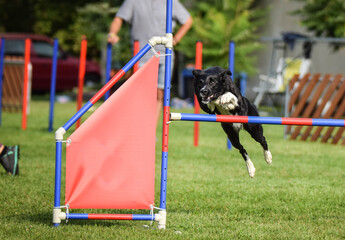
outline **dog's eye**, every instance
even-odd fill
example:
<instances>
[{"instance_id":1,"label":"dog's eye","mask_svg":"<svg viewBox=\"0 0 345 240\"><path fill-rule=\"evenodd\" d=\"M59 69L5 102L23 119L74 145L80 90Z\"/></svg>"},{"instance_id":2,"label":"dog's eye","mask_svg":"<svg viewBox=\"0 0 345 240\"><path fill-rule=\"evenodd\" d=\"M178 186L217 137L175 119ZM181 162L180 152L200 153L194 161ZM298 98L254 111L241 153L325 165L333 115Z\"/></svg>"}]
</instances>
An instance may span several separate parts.
<instances>
[{"instance_id":1,"label":"dog's eye","mask_svg":"<svg viewBox=\"0 0 345 240\"><path fill-rule=\"evenodd\" d=\"M210 79L210 83L209 81L210 86L215 86L216 84L216 80L214 79Z\"/></svg>"}]
</instances>

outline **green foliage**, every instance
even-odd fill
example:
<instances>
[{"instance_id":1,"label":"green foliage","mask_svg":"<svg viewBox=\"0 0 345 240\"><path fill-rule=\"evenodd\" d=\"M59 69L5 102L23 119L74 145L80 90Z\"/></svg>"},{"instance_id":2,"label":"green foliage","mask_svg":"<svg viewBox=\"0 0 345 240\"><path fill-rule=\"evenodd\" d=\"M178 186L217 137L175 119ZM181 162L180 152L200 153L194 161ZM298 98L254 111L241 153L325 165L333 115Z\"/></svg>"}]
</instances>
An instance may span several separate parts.
<instances>
[{"instance_id":1,"label":"green foliage","mask_svg":"<svg viewBox=\"0 0 345 240\"><path fill-rule=\"evenodd\" d=\"M29 32L48 35L59 39L59 44L66 50L76 56L79 54L81 35L86 35L88 42L88 57L99 59L101 50L105 49L106 37L109 27L118 7L122 4L123 0L105 0L101 2L94 0L65 0L57 1L35 0L24 0L8 1L0 0L0 31L9 32ZM201 39L204 43L204 66L214 65L227 66L228 50L228 44L230 40L235 41L236 45L236 72L243 71L254 74L253 64L256 59L250 54L260 47L255 32L262 22L263 16L263 11L251 7L255 0L218 0L214 1L208 0L197 1L193 0L182 1L191 12L194 19L193 28L177 47L177 50L184 52L187 56L194 59L195 42ZM129 38L129 26L125 24L120 32L121 41L113 49L115 62L120 65L127 61L131 55L131 48Z\"/></svg>"},{"instance_id":2,"label":"green foliage","mask_svg":"<svg viewBox=\"0 0 345 240\"><path fill-rule=\"evenodd\" d=\"M55 32L68 26L74 22L77 7L92 1L93 0L76 0L72 1L68 0L51 1L43 0L20 0L10 1L0 0L0 31L7 32L21 32L43 34L50 36L53 36Z\"/></svg>"},{"instance_id":3,"label":"green foliage","mask_svg":"<svg viewBox=\"0 0 345 240\"><path fill-rule=\"evenodd\" d=\"M87 36L88 42L88 57L99 59L100 55L100 49L105 49L106 36L111 22L117 10L117 7L123 2L120 0L106 0L101 2L94 0L76 0L72 1L68 0L53 1L41 0L16 0L16 2L0 0L0 32L23 32L41 34L51 37L57 37L61 46L73 55L79 55L80 43L83 35ZM122 49L128 49L125 54L121 50L121 54L125 55L130 52L129 41L122 41L121 45L123 45ZM124 39L128 39L129 34L126 30L129 26L125 26L123 31L119 34Z\"/></svg>"},{"instance_id":4,"label":"green foliage","mask_svg":"<svg viewBox=\"0 0 345 240\"><path fill-rule=\"evenodd\" d=\"M244 71L251 75L256 71L253 66L256 59L251 54L256 50L260 48L260 44L256 32L258 28L263 22L265 11L261 9L251 8L253 0L239 1L241 0L224 0L211 3L208 1L198 1L191 12L193 19L193 26L191 30L188 34L177 47L178 50L184 52L189 58L194 58L195 54L195 43L200 39L203 43L203 63L204 67L213 66L217 65L226 68L228 65L229 41L234 41L236 45L235 60L235 66L236 72Z\"/></svg>"},{"instance_id":5,"label":"green foliage","mask_svg":"<svg viewBox=\"0 0 345 240\"><path fill-rule=\"evenodd\" d=\"M77 39L81 39L83 35L87 37L88 45L88 49L87 53L88 57L97 59L101 56L100 51L106 49L106 40L110 25L119 7L114 7L108 3L91 3L77 9L76 19L74 23L70 26L68 30L62 29L56 34L60 40L62 38L62 45L71 52L79 53L81 44ZM121 40L118 46L114 47L113 55L113 59L128 59L128 56L131 56L131 49L129 31L129 25L124 24L119 34Z\"/></svg>"},{"instance_id":6,"label":"green foliage","mask_svg":"<svg viewBox=\"0 0 345 240\"><path fill-rule=\"evenodd\" d=\"M343 38L345 37L345 4L344 0L296 0L304 3L304 7L293 12L296 15L300 15L302 19L301 22L307 29L315 33L316 36L336 37Z\"/></svg>"}]
</instances>

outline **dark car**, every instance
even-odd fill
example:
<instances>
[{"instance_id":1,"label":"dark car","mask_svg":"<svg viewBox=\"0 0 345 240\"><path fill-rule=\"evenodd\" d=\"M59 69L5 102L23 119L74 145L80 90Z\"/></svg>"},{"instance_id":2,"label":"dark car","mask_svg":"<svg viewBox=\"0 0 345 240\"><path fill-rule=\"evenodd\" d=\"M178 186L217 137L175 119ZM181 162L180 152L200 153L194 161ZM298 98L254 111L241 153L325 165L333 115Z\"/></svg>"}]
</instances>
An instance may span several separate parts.
<instances>
[{"instance_id":1,"label":"dark car","mask_svg":"<svg viewBox=\"0 0 345 240\"><path fill-rule=\"evenodd\" d=\"M24 57L25 41L26 37L31 39L31 55L30 60L33 66L32 73L32 90L36 92L45 92L50 90L51 80L52 63L53 47L54 41L50 38L46 36L33 34L13 33L0 33L0 38L5 38L5 56L17 56ZM79 58L71 56L60 47L59 46L58 53L56 88L57 91L68 90L78 86L79 66ZM100 68L98 63L87 60L86 63L86 67L84 83L93 82L100 82Z\"/></svg>"}]
</instances>

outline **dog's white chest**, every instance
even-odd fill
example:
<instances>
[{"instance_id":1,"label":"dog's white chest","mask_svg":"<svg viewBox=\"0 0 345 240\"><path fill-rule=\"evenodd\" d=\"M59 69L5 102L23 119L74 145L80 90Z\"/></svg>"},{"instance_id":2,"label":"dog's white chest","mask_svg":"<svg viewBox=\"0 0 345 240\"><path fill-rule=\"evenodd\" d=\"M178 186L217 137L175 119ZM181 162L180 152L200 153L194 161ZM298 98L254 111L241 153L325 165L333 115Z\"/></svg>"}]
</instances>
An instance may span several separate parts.
<instances>
[{"instance_id":1,"label":"dog's white chest","mask_svg":"<svg viewBox=\"0 0 345 240\"><path fill-rule=\"evenodd\" d=\"M242 129L243 125L242 123L233 123L232 126L233 124L233 129L237 132L238 132Z\"/></svg>"}]
</instances>

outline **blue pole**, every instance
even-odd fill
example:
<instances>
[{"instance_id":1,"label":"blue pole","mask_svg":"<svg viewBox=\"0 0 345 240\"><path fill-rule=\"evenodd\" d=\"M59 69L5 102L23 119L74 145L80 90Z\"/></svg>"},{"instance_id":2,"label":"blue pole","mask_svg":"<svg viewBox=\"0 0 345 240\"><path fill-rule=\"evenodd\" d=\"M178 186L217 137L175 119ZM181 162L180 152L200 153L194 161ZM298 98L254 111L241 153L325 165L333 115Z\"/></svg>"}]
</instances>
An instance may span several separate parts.
<instances>
[{"instance_id":1,"label":"blue pole","mask_svg":"<svg viewBox=\"0 0 345 240\"><path fill-rule=\"evenodd\" d=\"M163 124L162 143L163 141L162 148L161 171L161 181L160 202L160 209L166 209L167 179L168 155L168 139L169 127L170 103L170 98L171 76L171 59L172 49L166 47L165 54L166 54L165 59L165 82L164 89L163 112ZM166 34L172 34L172 0L167 0L166 17Z\"/></svg>"},{"instance_id":2,"label":"blue pole","mask_svg":"<svg viewBox=\"0 0 345 240\"><path fill-rule=\"evenodd\" d=\"M56 83L57 65L58 46L58 40L56 37L54 40L53 56L52 61L51 84L50 95L50 105L49 120L49 124L48 131L51 132L53 128L53 124L54 106L55 101Z\"/></svg>"},{"instance_id":3,"label":"blue pole","mask_svg":"<svg viewBox=\"0 0 345 240\"><path fill-rule=\"evenodd\" d=\"M246 74L242 72L240 75L240 89L242 96L245 96L246 92L247 80L247 74Z\"/></svg>"},{"instance_id":4,"label":"blue pole","mask_svg":"<svg viewBox=\"0 0 345 240\"><path fill-rule=\"evenodd\" d=\"M234 63L235 59L235 43L232 41L230 41L229 46L229 70L231 71L233 78L234 76L234 67L235 61Z\"/></svg>"},{"instance_id":5,"label":"blue pole","mask_svg":"<svg viewBox=\"0 0 345 240\"><path fill-rule=\"evenodd\" d=\"M150 50L151 50L151 46L148 42L139 52L140 53L137 53L122 69L124 72L128 72L134 65L137 62Z\"/></svg>"},{"instance_id":6,"label":"blue pole","mask_svg":"<svg viewBox=\"0 0 345 240\"><path fill-rule=\"evenodd\" d=\"M57 141L56 144L56 152L55 175L55 183L54 202L54 208L58 208L60 207L61 181L61 171L62 153L62 143L61 141ZM54 223L55 228L56 227L60 225L59 224Z\"/></svg>"},{"instance_id":7,"label":"blue pole","mask_svg":"<svg viewBox=\"0 0 345 240\"><path fill-rule=\"evenodd\" d=\"M89 100L76 114L63 125L63 127L66 131L81 117L93 106L93 102L92 104Z\"/></svg>"},{"instance_id":8,"label":"blue pole","mask_svg":"<svg viewBox=\"0 0 345 240\"><path fill-rule=\"evenodd\" d=\"M235 72L234 74L235 57L235 43L232 41L230 41L229 46L229 70L231 71L232 75L232 79L234 78ZM232 148L232 147L231 143L229 139L227 139L227 147L230 151Z\"/></svg>"},{"instance_id":9,"label":"blue pole","mask_svg":"<svg viewBox=\"0 0 345 240\"><path fill-rule=\"evenodd\" d=\"M107 44L106 57L106 68L105 79L105 83L109 83L108 82L110 78L111 65L112 55L112 44L110 43ZM110 93L108 90L105 94L105 100L109 99Z\"/></svg>"},{"instance_id":10,"label":"blue pole","mask_svg":"<svg viewBox=\"0 0 345 240\"><path fill-rule=\"evenodd\" d=\"M4 51L5 39L3 38L1 38L0 45L1 49L0 47L0 125L1 127L2 119L2 94L3 78L4 59Z\"/></svg>"}]
</instances>

